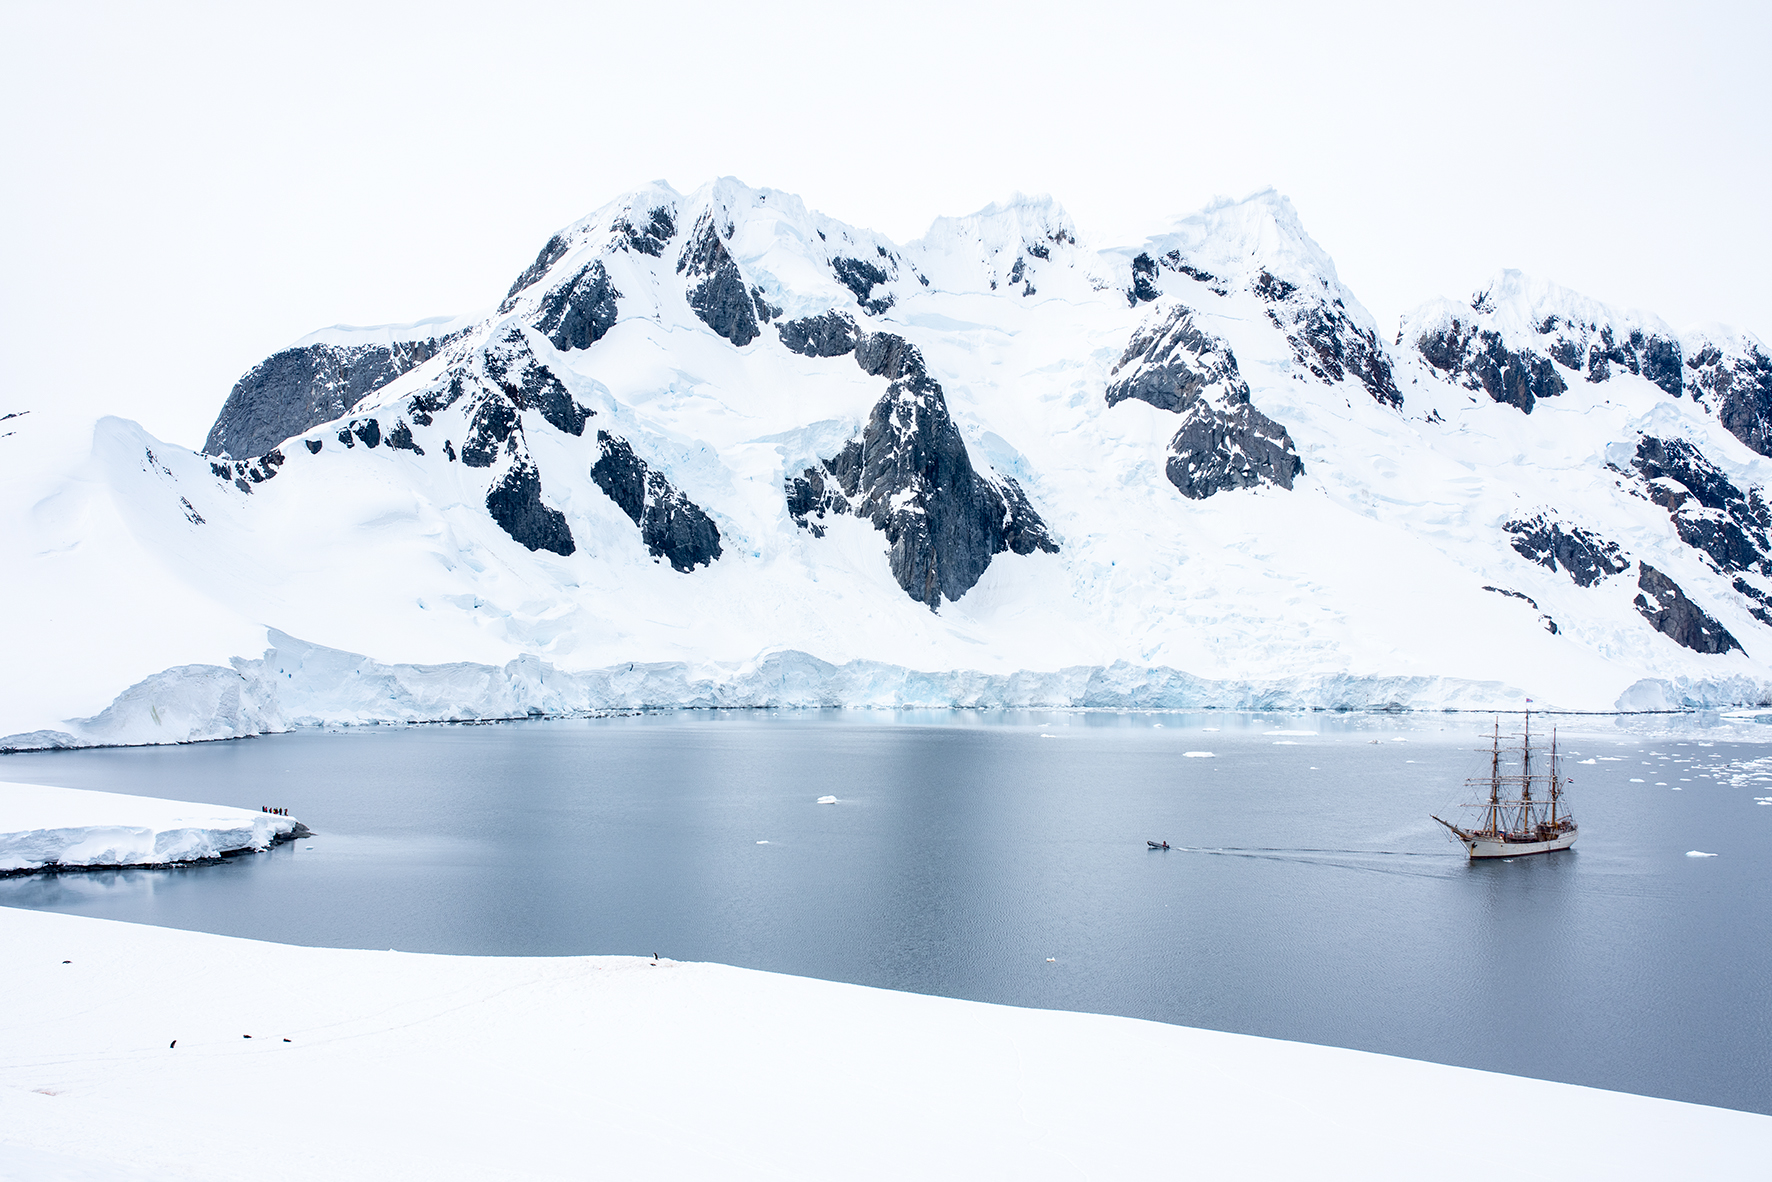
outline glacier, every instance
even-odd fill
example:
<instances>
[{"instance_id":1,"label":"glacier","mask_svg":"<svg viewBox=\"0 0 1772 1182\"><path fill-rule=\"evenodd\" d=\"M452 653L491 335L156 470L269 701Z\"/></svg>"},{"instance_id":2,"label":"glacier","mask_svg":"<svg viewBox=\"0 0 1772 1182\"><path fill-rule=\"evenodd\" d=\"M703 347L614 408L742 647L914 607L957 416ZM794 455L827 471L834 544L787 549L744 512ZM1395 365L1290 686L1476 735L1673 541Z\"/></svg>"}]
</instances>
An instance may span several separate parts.
<instances>
[{"instance_id":1,"label":"glacier","mask_svg":"<svg viewBox=\"0 0 1772 1182\"><path fill-rule=\"evenodd\" d=\"M1478 709L1535 702L1589 711L1759 704L1772 695L1772 359L1753 333L1714 326L1687 330L1509 271L1466 300L1431 299L1384 332L1280 193L1220 201L1134 242L1096 248L1053 199L1017 197L900 243L809 209L795 196L722 178L689 193L646 184L553 235L494 305L409 325L320 329L252 369L228 394L203 449L162 441L109 409L11 393L0 411L0 608L9 620L0 747L196 741L323 723L547 716L646 707L807 706Z\"/></svg>"}]
</instances>

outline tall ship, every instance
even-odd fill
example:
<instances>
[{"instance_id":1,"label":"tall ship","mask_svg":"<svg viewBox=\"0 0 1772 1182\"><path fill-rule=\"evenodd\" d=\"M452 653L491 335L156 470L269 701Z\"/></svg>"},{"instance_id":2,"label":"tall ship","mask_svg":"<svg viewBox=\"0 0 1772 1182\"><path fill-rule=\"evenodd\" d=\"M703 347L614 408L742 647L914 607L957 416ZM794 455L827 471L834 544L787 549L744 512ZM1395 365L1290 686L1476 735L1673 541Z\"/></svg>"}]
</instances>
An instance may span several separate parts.
<instances>
[{"instance_id":1,"label":"tall ship","mask_svg":"<svg viewBox=\"0 0 1772 1182\"><path fill-rule=\"evenodd\" d=\"M1464 806L1473 813L1464 827L1433 816L1464 847L1470 859L1512 857L1566 849L1575 843L1579 826L1563 801L1565 782L1558 772L1556 734L1553 730L1547 759L1536 758L1531 745L1530 714L1527 710L1517 765L1510 750L1504 758L1497 719L1492 738L1489 775L1466 781L1471 788L1487 788L1488 800Z\"/></svg>"}]
</instances>

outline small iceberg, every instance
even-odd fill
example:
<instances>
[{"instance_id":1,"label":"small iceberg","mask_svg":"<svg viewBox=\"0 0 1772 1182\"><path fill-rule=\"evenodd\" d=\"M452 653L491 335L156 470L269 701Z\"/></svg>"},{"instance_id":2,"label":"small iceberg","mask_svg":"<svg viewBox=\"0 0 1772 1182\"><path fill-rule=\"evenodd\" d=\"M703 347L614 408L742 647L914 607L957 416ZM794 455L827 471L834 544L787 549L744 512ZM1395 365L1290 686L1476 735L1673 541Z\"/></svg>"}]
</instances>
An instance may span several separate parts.
<instances>
[{"instance_id":1,"label":"small iceberg","mask_svg":"<svg viewBox=\"0 0 1772 1182\"><path fill-rule=\"evenodd\" d=\"M1708 858L1717 857L1718 854L1695 850L1688 850L1685 855L1689 858Z\"/></svg>"},{"instance_id":2,"label":"small iceberg","mask_svg":"<svg viewBox=\"0 0 1772 1182\"><path fill-rule=\"evenodd\" d=\"M838 798L833 795L827 795L817 798L816 803L833 805L838 803Z\"/></svg>"},{"instance_id":3,"label":"small iceberg","mask_svg":"<svg viewBox=\"0 0 1772 1182\"><path fill-rule=\"evenodd\" d=\"M1215 753L1208 751L1189 751L1184 753L1184 757L1191 758L1210 758L1215 757Z\"/></svg>"}]
</instances>

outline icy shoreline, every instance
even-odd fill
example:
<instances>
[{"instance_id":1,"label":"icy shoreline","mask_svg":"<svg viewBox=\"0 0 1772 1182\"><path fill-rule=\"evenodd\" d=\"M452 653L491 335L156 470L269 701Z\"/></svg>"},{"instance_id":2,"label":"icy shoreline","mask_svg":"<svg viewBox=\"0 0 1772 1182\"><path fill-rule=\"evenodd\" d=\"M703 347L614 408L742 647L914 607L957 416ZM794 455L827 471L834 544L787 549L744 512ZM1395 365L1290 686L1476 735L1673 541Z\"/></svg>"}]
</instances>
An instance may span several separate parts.
<instances>
[{"instance_id":1,"label":"icy shoreline","mask_svg":"<svg viewBox=\"0 0 1772 1182\"><path fill-rule=\"evenodd\" d=\"M239 808L32 784L0 783L0 878L25 874L191 865L262 851L309 834L308 828L293 817Z\"/></svg>"},{"instance_id":2,"label":"icy shoreline","mask_svg":"<svg viewBox=\"0 0 1772 1182\"><path fill-rule=\"evenodd\" d=\"M98 716L68 721L66 730L41 730L0 737L0 752L194 742L284 732L298 727L384 723L457 722L566 717L658 708L1047 708L1398 711L1517 709L1526 695L1501 683L1421 676L1384 677L1320 674L1277 680L1211 680L1168 668L1145 668L1126 663L998 674L964 670L925 672L869 660L835 665L796 651L775 652L744 663L643 662L574 673L529 656L498 666L465 662L433 665L391 663L313 644L270 630L271 648L259 659L234 658L232 666L188 665L166 670L127 688ZM1745 678L1699 682L1646 680L1629 687L1613 706L1619 712L1657 712L1755 703L1766 699L1768 686Z\"/></svg>"},{"instance_id":3,"label":"icy shoreline","mask_svg":"<svg viewBox=\"0 0 1772 1182\"><path fill-rule=\"evenodd\" d=\"M1533 1147L1531 1177L1757 1177L1772 1141L1772 1117L1336 1049L1089 1014L1019 1009L723 967L624 957L497 958L304 948L34 911L0 909L8 1004L0 1014L0 1170L38 1178L233 1177L238 1155L214 1152L216 1130L265 1124L299 1132L299 1151L254 1154L253 1170L267 1178L597 1176L828 1178L1125 1176L1166 1160L1202 1177L1489 1178L1490 1155L1449 1152L1447 1113L1470 1127L1492 1127L1527 1110L1559 1134Z\"/></svg>"}]
</instances>

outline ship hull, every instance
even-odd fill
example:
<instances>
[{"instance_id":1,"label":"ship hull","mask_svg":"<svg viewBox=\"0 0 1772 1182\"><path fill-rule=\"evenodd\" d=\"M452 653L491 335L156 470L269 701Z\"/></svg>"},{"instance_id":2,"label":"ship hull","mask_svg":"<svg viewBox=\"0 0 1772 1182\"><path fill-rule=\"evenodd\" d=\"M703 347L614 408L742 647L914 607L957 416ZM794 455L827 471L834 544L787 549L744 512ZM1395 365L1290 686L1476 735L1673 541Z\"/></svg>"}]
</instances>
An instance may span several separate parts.
<instances>
[{"instance_id":1,"label":"ship hull","mask_svg":"<svg viewBox=\"0 0 1772 1182\"><path fill-rule=\"evenodd\" d=\"M1577 832L1567 832L1545 841L1499 841L1472 835L1464 838L1462 842L1470 859L1508 858L1549 852L1570 848L1576 840Z\"/></svg>"}]
</instances>

